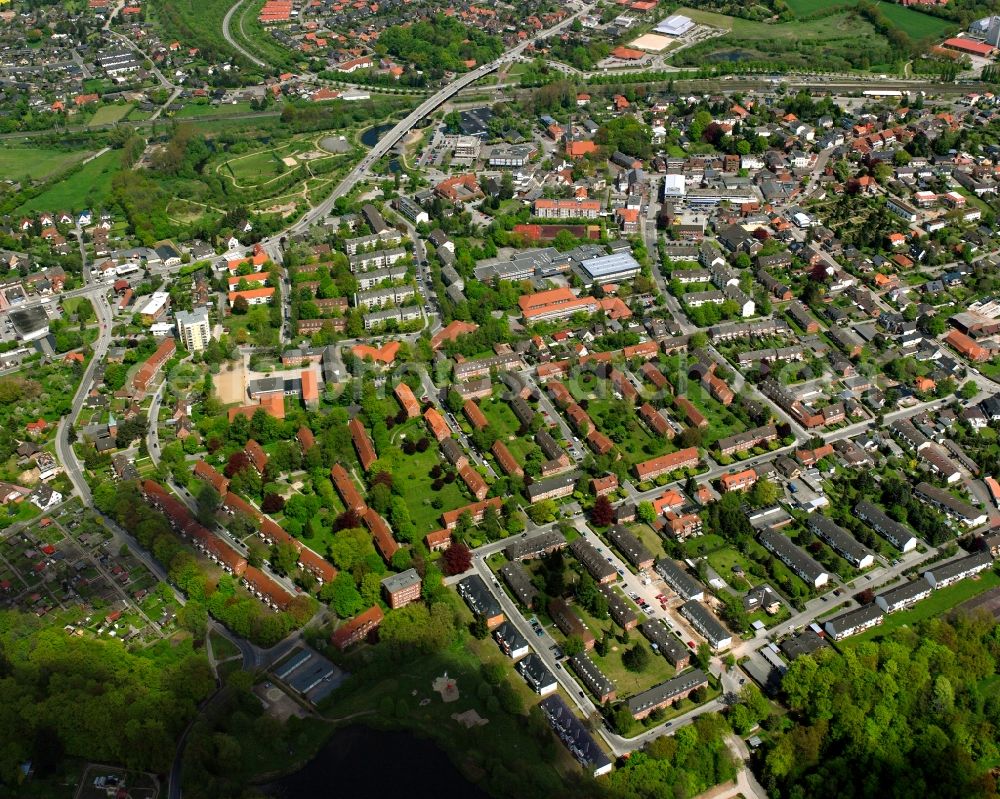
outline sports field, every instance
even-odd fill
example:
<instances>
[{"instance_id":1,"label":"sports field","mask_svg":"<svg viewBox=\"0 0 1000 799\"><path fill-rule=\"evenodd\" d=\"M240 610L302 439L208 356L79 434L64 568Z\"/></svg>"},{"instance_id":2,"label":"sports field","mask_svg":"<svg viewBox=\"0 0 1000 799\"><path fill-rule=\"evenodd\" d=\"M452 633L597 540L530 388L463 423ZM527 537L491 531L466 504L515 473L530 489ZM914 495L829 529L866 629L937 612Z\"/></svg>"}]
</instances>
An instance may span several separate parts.
<instances>
[{"instance_id":1,"label":"sports field","mask_svg":"<svg viewBox=\"0 0 1000 799\"><path fill-rule=\"evenodd\" d=\"M112 179L120 167L122 151L112 150L85 164L79 171L49 188L20 207L17 212L27 213L45 210L63 210L77 211L87 208L100 207L110 190Z\"/></svg>"},{"instance_id":2,"label":"sports field","mask_svg":"<svg viewBox=\"0 0 1000 799\"><path fill-rule=\"evenodd\" d=\"M0 147L0 173L7 179L20 181L29 178L36 180L43 180L57 174L90 154L85 151L70 152L52 149Z\"/></svg>"}]
</instances>

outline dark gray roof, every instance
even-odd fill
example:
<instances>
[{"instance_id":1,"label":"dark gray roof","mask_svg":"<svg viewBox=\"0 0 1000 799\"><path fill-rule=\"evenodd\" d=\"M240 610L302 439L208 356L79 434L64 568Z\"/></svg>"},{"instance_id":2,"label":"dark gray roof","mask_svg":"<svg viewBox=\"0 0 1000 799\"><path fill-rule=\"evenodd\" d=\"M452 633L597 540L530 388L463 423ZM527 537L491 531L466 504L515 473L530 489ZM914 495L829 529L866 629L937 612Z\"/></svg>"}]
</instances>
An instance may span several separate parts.
<instances>
[{"instance_id":1,"label":"dark gray roof","mask_svg":"<svg viewBox=\"0 0 1000 799\"><path fill-rule=\"evenodd\" d=\"M922 574L932 574L937 582L967 573L972 570L988 566L992 563L992 556L988 550L970 555L939 565L934 565Z\"/></svg>"},{"instance_id":2,"label":"dark gray roof","mask_svg":"<svg viewBox=\"0 0 1000 799\"><path fill-rule=\"evenodd\" d=\"M551 491L564 488L575 485L580 476L580 472L574 471L563 475L559 475L543 480L538 481L527 487L527 492L529 500L534 500L535 497L545 494Z\"/></svg>"},{"instance_id":3,"label":"dark gray roof","mask_svg":"<svg viewBox=\"0 0 1000 799\"><path fill-rule=\"evenodd\" d=\"M866 499L860 499L855 508L855 515L865 521L875 530L882 535L892 544L900 548L908 541L916 537L907 527L891 518L878 506Z\"/></svg>"},{"instance_id":4,"label":"dark gray roof","mask_svg":"<svg viewBox=\"0 0 1000 799\"><path fill-rule=\"evenodd\" d=\"M823 575L827 573L825 569L785 535L770 528L765 528L758 533L760 542L800 576L813 583Z\"/></svg>"},{"instance_id":5,"label":"dark gray roof","mask_svg":"<svg viewBox=\"0 0 1000 799\"><path fill-rule=\"evenodd\" d=\"M666 622L661 619L649 619L640 625L640 630L649 641L656 644L660 653L675 665L683 659L690 656L688 650L672 633Z\"/></svg>"},{"instance_id":6,"label":"dark gray roof","mask_svg":"<svg viewBox=\"0 0 1000 799\"><path fill-rule=\"evenodd\" d=\"M857 609L849 611L833 618L826 622L826 626L835 635L841 635L848 634L859 627L866 625L884 615L882 609L877 605L873 603Z\"/></svg>"},{"instance_id":7,"label":"dark gray roof","mask_svg":"<svg viewBox=\"0 0 1000 799\"><path fill-rule=\"evenodd\" d=\"M541 692L545 687L556 684L555 677L537 654L532 652L517 663L516 669L536 692Z\"/></svg>"},{"instance_id":8,"label":"dark gray roof","mask_svg":"<svg viewBox=\"0 0 1000 799\"><path fill-rule=\"evenodd\" d=\"M496 641L503 647L505 646L512 653L528 647L528 642L522 634L508 621L504 621L494 629L493 634Z\"/></svg>"},{"instance_id":9,"label":"dark gray roof","mask_svg":"<svg viewBox=\"0 0 1000 799\"><path fill-rule=\"evenodd\" d=\"M472 575L463 579L458 585L457 591L462 596L473 613L487 618L491 618L502 614L501 607L481 577L477 575Z\"/></svg>"},{"instance_id":10,"label":"dark gray roof","mask_svg":"<svg viewBox=\"0 0 1000 799\"><path fill-rule=\"evenodd\" d=\"M526 607L530 608L538 595L538 591L531 582L529 575L521 564L517 562L509 562L499 569L501 575L519 602Z\"/></svg>"},{"instance_id":11,"label":"dark gray roof","mask_svg":"<svg viewBox=\"0 0 1000 799\"><path fill-rule=\"evenodd\" d=\"M901 603L907 603L931 591L931 587L925 579L919 579L904 583L881 593L876 596L876 601L881 600L891 609L895 606Z\"/></svg>"},{"instance_id":12,"label":"dark gray roof","mask_svg":"<svg viewBox=\"0 0 1000 799\"><path fill-rule=\"evenodd\" d=\"M828 645L824 639L818 635L811 629L808 629L795 636L791 636L785 639L780 645L781 650L789 660L794 660L803 655L810 655Z\"/></svg>"},{"instance_id":13,"label":"dark gray roof","mask_svg":"<svg viewBox=\"0 0 1000 799\"><path fill-rule=\"evenodd\" d=\"M568 659L574 671L589 690L597 697L605 696L615 690L615 685L584 652L580 652Z\"/></svg>"},{"instance_id":14,"label":"dark gray roof","mask_svg":"<svg viewBox=\"0 0 1000 799\"><path fill-rule=\"evenodd\" d=\"M612 587L604 585L600 590L607 600L610 615L615 622L624 629L629 625L633 625L637 620L637 616L623 596L616 591Z\"/></svg>"},{"instance_id":15,"label":"dark gray roof","mask_svg":"<svg viewBox=\"0 0 1000 799\"><path fill-rule=\"evenodd\" d=\"M681 694L707 684L708 680L704 672L699 669L693 669L680 675L653 687L628 699L627 705L630 712L635 715L651 707L659 706L669 702L675 697Z\"/></svg>"},{"instance_id":16,"label":"dark gray roof","mask_svg":"<svg viewBox=\"0 0 1000 799\"><path fill-rule=\"evenodd\" d=\"M611 761L600 748L581 722L557 693L542 700L539 705L555 732L578 761L592 768L594 772L610 769Z\"/></svg>"},{"instance_id":17,"label":"dark gray roof","mask_svg":"<svg viewBox=\"0 0 1000 799\"><path fill-rule=\"evenodd\" d=\"M600 555L594 546L581 537L571 541L570 548L574 555L584 566L596 580L600 581L616 575L616 570L613 565Z\"/></svg>"},{"instance_id":18,"label":"dark gray roof","mask_svg":"<svg viewBox=\"0 0 1000 799\"><path fill-rule=\"evenodd\" d=\"M507 545L504 552L509 560L522 560L536 557L550 549L565 547L567 543L565 537L557 530L553 529L527 538L516 539Z\"/></svg>"},{"instance_id":19,"label":"dark gray roof","mask_svg":"<svg viewBox=\"0 0 1000 799\"><path fill-rule=\"evenodd\" d=\"M672 588L677 591L683 599L688 599L705 593L702 584L688 574L684 569L671 559L662 559L655 564L655 569Z\"/></svg>"},{"instance_id":20,"label":"dark gray roof","mask_svg":"<svg viewBox=\"0 0 1000 799\"><path fill-rule=\"evenodd\" d=\"M714 647L726 639L731 639L732 635L711 612L706 606L692 599L681 606L681 612L710 643Z\"/></svg>"},{"instance_id":21,"label":"dark gray roof","mask_svg":"<svg viewBox=\"0 0 1000 799\"><path fill-rule=\"evenodd\" d=\"M609 532L610 539L632 564L636 566L653 560L653 555L637 537L624 526L616 525L611 528Z\"/></svg>"},{"instance_id":22,"label":"dark gray roof","mask_svg":"<svg viewBox=\"0 0 1000 799\"><path fill-rule=\"evenodd\" d=\"M826 541L840 554L856 566L863 559L872 555L873 553L857 541L848 531L841 527L828 517L818 512L814 512L808 517L809 525L818 536Z\"/></svg>"}]
</instances>

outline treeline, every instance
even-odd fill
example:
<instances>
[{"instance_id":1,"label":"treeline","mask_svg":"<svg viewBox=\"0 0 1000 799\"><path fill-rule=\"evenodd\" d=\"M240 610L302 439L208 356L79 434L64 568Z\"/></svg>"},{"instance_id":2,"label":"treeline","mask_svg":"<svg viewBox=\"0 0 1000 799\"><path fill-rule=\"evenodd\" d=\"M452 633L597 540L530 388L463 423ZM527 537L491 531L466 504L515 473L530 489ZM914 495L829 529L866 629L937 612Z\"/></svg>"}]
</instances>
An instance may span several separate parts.
<instances>
[{"instance_id":1,"label":"treeline","mask_svg":"<svg viewBox=\"0 0 1000 799\"><path fill-rule=\"evenodd\" d=\"M737 766L726 745L725 738L731 732L726 719L715 713L700 715L691 725L680 728L672 735L662 735L631 755L623 765L613 771L607 781L608 795L617 799L651 799L655 797L694 797L713 786L736 779Z\"/></svg>"},{"instance_id":2,"label":"treeline","mask_svg":"<svg viewBox=\"0 0 1000 799\"><path fill-rule=\"evenodd\" d=\"M960 614L949 620L933 620L896 631L881 641L849 645L841 655L830 649L794 660L783 679L782 690L791 715L766 721L766 750L755 763L770 796L780 799L851 799L855 797L960 797L964 799L992 799L998 796L995 778L987 769L1000 758L1000 695L994 681L1000 659L1000 629L986 613L973 618Z\"/></svg>"},{"instance_id":3,"label":"treeline","mask_svg":"<svg viewBox=\"0 0 1000 799\"><path fill-rule=\"evenodd\" d=\"M30 762L38 777L54 776L65 757L120 764L129 768L165 772L173 759L176 739L195 713L197 706L215 687L206 660L184 645L131 653L119 642L73 637L34 616L8 611L0 612L0 742L0 795L21 796L22 764Z\"/></svg>"},{"instance_id":4,"label":"treeline","mask_svg":"<svg viewBox=\"0 0 1000 799\"><path fill-rule=\"evenodd\" d=\"M281 113L281 122L287 126L292 133L298 133L322 130L338 130L352 127L360 123L384 119L412 106L413 102L411 98L401 97L379 97L374 99L363 101L338 101L327 103L286 102Z\"/></svg>"},{"instance_id":5,"label":"treeline","mask_svg":"<svg viewBox=\"0 0 1000 799\"><path fill-rule=\"evenodd\" d=\"M901 56L912 57L920 56L924 48L920 46L905 32L891 22L881 11L878 6L868 0L859 0L856 7L857 13L871 23L877 32L888 40L890 44Z\"/></svg>"}]
</instances>

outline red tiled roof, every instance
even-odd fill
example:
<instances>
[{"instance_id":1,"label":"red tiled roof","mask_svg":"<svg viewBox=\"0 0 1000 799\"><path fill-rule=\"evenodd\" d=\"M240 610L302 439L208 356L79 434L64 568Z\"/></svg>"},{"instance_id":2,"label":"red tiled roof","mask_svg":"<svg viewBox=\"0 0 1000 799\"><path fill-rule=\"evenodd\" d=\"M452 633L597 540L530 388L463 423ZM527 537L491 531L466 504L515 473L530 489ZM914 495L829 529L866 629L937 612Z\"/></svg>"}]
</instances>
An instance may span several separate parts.
<instances>
[{"instance_id":1,"label":"red tiled roof","mask_svg":"<svg viewBox=\"0 0 1000 799\"><path fill-rule=\"evenodd\" d=\"M405 382L399 382L394 389L394 393L401 406L406 412L408 418L414 418L420 415L420 406L411 388Z\"/></svg>"},{"instance_id":2,"label":"red tiled roof","mask_svg":"<svg viewBox=\"0 0 1000 799\"><path fill-rule=\"evenodd\" d=\"M377 459L377 455L373 444L365 428L356 416L348 424L359 459L363 468L367 471Z\"/></svg>"},{"instance_id":3,"label":"red tiled roof","mask_svg":"<svg viewBox=\"0 0 1000 799\"><path fill-rule=\"evenodd\" d=\"M212 466L200 458L195 463L193 471L196 476L211 484L221 497L225 496L229 485L229 480Z\"/></svg>"},{"instance_id":4,"label":"red tiled roof","mask_svg":"<svg viewBox=\"0 0 1000 799\"><path fill-rule=\"evenodd\" d=\"M647 475L657 472L663 473L697 463L699 457L697 448L689 447L670 454L655 458L636 464L634 468L638 477L642 479Z\"/></svg>"},{"instance_id":5,"label":"red tiled roof","mask_svg":"<svg viewBox=\"0 0 1000 799\"><path fill-rule=\"evenodd\" d=\"M463 412L471 424L478 430L482 430L488 426L489 422L476 402L470 399L465 402L463 406Z\"/></svg>"},{"instance_id":6,"label":"red tiled roof","mask_svg":"<svg viewBox=\"0 0 1000 799\"><path fill-rule=\"evenodd\" d=\"M372 534L375 545L386 562L390 561L394 554L401 548L399 544L394 538L388 525L382 517L371 508L367 508L363 515L363 520L366 526Z\"/></svg>"},{"instance_id":7,"label":"red tiled roof","mask_svg":"<svg viewBox=\"0 0 1000 799\"><path fill-rule=\"evenodd\" d=\"M331 479L338 491L345 506L350 510L360 513L365 509L366 503L346 470L342 465L338 463L333 466L331 470Z\"/></svg>"},{"instance_id":8,"label":"red tiled roof","mask_svg":"<svg viewBox=\"0 0 1000 799\"><path fill-rule=\"evenodd\" d=\"M434 408L427 408L423 415L426 422L431 432L439 442L451 436L451 431L440 413Z\"/></svg>"}]
</instances>

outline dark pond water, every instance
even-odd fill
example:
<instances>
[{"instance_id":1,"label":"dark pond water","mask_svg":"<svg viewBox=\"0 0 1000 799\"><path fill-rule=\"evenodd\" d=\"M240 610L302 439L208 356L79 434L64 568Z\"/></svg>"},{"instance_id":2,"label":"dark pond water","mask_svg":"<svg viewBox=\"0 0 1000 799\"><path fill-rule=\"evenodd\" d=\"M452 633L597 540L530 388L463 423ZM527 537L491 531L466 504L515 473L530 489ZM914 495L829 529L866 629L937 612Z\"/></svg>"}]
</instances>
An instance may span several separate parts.
<instances>
[{"instance_id":1,"label":"dark pond water","mask_svg":"<svg viewBox=\"0 0 1000 799\"><path fill-rule=\"evenodd\" d=\"M382 731L359 727L348 727L336 732L324 748L299 771L266 786L264 792L277 799L322 799L326 797L379 796L402 795L410 799L446 799L453 796L468 799L490 799L486 793L466 780L444 753L431 742L400 731Z\"/></svg>"},{"instance_id":2,"label":"dark pond water","mask_svg":"<svg viewBox=\"0 0 1000 799\"><path fill-rule=\"evenodd\" d=\"M706 60L718 62L720 61L731 62L736 62L753 59L756 55L749 51L737 49L712 53Z\"/></svg>"},{"instance_id":3,"label":"dark pond water","mask_svg":"<svg viewBox=\"0 0 1000 799\"><path fill-rule=\"evenodd\" d=\"M392 129L395 125L386 123L368 128L362 134L360 138L361 143L368 147L373 147L385 133Z\"/></svg>"}]
</instances>

